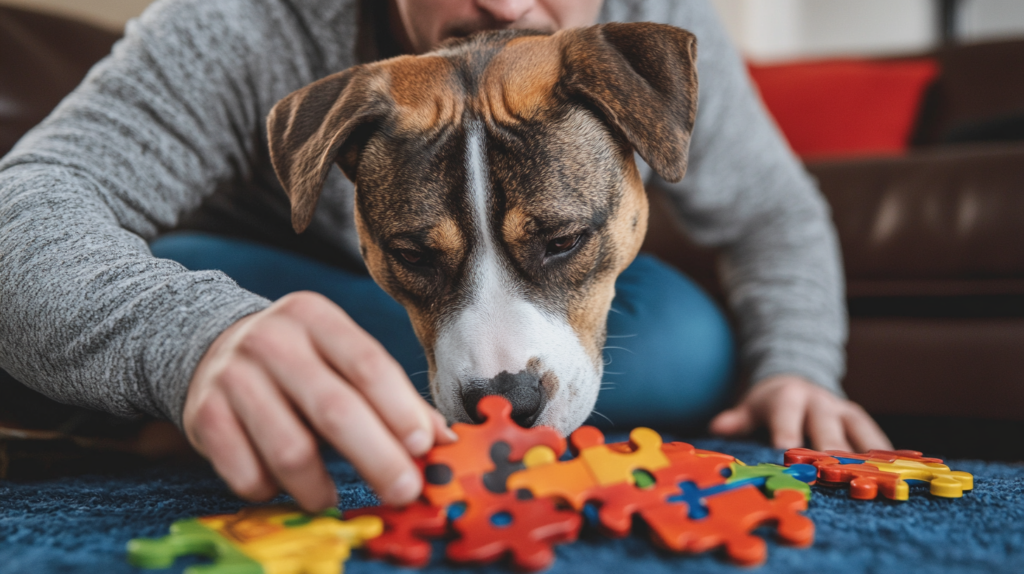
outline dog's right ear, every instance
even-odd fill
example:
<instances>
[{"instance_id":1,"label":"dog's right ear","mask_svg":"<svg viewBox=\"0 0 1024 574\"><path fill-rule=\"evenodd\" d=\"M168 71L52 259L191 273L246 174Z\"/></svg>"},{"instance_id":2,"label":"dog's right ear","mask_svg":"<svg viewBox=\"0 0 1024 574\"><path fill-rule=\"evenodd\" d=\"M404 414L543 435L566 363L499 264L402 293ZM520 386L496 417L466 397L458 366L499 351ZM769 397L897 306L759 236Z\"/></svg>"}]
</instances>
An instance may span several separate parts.
<instances>
[{"instance_id":1,"label":"dog's right ear","mask_svg":"<svg viewBox=\"0 0 1024 574\"><path fill-rule=\"evenodd\" d=\"M374 128L390 107L385 92L379 88L379 71L365 66L356 66L322 79L292 93L277 103L271 111L267 119L270 157L275 170L291 202L293 228L298 232L304 231L310 223L325 180L332 164L337 163L348 178L355 183L360 149Z\"/></svg>"}]
</instances>

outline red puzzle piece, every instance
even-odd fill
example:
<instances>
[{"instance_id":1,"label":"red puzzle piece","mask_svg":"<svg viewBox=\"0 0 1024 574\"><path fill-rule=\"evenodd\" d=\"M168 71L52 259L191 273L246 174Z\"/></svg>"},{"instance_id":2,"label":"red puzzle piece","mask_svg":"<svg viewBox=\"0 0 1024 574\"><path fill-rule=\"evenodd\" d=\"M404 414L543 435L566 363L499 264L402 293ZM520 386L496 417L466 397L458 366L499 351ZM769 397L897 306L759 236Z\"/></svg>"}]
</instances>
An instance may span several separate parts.
<instances>
[{"instance_id":1,"label":"red puzzle piece","mask_svg":"<svg viewBox=\"0 0 1024 574\"><path fill-rule=\"evenodd\" d=\"M498 495L487 490L479 480L463 479L462 486L466 495L466 513L452 521L452 528L460 534L460 538L448 543L447 556L454 561L478 564L488 563L509 554L516 567L527 570L539 570L550 566L554 559L552 545L575 541L582 521L577 512L557 508L555 501L549 498L519 499L513 491Z\"/></svg>"},{"instance_id":2,"label":"red puzzle piece","mask_svg":"<svg viewBox=\"0 0 1024 574\"><path fill-rule=\"evenodd\" d=\"M533 467L514 473L507 482L511 490L526 488L538 497L554 497L580 511L587 502L598 503L598 515L602 530L609 536L620 537L628 534L632 526L632 516L641 509L652 505L663 504L669 496L679 493L679 482L692 481L702 488L723 483L726 479L721 472L736 460L732 456L695 450L691 444L676 442L661 444L661 451L667 457L670 466L650 471L656 484L641 488L630 482L621 482L605 485L598 484L583 458ZM574 452L604 444L604 438L600 431L592 427L580 427L570 438ZM608 450L623 454L635 452L638 446L633 442L607 444Z\"/></svg>"},{"instance_id":3,"label":"red puzzle piece","mask_svg":"<svg viewBox=\"0 0 1024 574\"><path fill-rule=\"evenodd\" d=\"M405 566L418 567L424 566L429 562L432 547L424 538L444 536L447 531L447 513L445 509L432 506L419 501L402 508L380 506L347 511L344 514L345 519L368 515L377 516L383 520L385 529L381 535L365 542L364 546L368 553L375 558L392 560Z\"/></svg>"},{"instance_id":4,"label":"red puzzle piece","mask_svg":"<svg viewBox=\"0 0 1024 574\"><path fill-rule=\"evenodd\" d=\"M565 440L552 428L541 426L525 429L511 419L512 406L507 400L499 396L488 396L480 400L477 407L478 413L487 420L479 425L460 423L452 425L452 430L460 436L456 443L434 447L426 456L426 482L423 493L426 499L436 506L443 506L466 499L460 480L466 477L475 477L478 481L488 473L496 470L491 450L498 443L505 443L508 447L508 462L520 462L528 449L540 445L548 446L559 456L566 450Z\"/></svg>"},{"instance_id":5,"label":"red puzzle piece","mask_svg":"<svg viewBox=\"0 0 1024 574\"><path fill-rule=\"evenodd\" d=\"M841 464L836 455L846 459L851 453L840 451L832 451L822 452L804 448L788 449L784 456L784 461L787 466L800 463L814 465L818 470L819 483L825 486L839 487L848 484L850 488L850 497L859 500L873 500L880 493L887 498L894 500L907 500L909 496L909 486L898 474L882 471L868 464ZM940 459L922 458L919 451L872 451L883 457L897 457L907 453L910 460L925 461L938 461ZM863 455L854 455L848 458L858 457L857 460L866 460Z\"/></svg>"},{"instance_id":6,"label":"red puzzle piece","mask_svg":"<svg viewBox=\"0 0 1024 574\"><path fill-rule=\"evenodd\" d=\"M628 534L632 525L632 516L648 508L667 504L666 499L680 492L679 484L686 481L693 482L701 489L724 483L728 479L723 474L723 469L728 469L736 459L729 455L699 451L687 443L675 442L663 445L663 450L670 460L671 466L652 472L656 484L644 489L630 484L617 485L605 489L594 499L600 501L599 518L603 532L610 536L620 537Z\"/></svg>"},{"instance_id":7,"label":"red puzzle piece","mask_svg":"<svg viewBox=\"0 0 1024 574\"><path fill-rule=\"evenodd\" d=\"M764 562L767 555L766 544L761 538L752 534L753 530L766 523L776 522L778 535L781 540L794 546L808 546L813 542L814 526L810 519L799 513L807 508L807 501L798 490L778 490L774 499L768 499L756 486L748 485L706 498L708 517L690 520L688 504L682 503L661 505L643 509L640 513L651 529L656 541L670 550L698 553L722 546L733 561L745 565L756 565Z\"/></svg>"}]
</instances>

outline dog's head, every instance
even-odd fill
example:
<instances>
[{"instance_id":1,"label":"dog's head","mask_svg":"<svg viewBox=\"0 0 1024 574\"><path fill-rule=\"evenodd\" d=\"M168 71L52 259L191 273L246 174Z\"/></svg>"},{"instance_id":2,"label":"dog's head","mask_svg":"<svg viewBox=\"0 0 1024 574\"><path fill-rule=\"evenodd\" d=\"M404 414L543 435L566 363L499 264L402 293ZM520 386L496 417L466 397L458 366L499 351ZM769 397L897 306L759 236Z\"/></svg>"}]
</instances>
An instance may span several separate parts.
<instances>
[{"instance_id":1,"label":"dog's head","mask_svg":"<svg viewBox=\"0 0 1024 574\"><path fill-rule=\"evenodd\" d=\"M545 34L507 31L480 34L420 56L406 56L355 67L313 83L278 102L268 120L271 158L292 204L295 230L308 227L328 170L336 163L356 186L355 218L365 262L374 279L406 308L428 358L434 403L451 420L472 421L477 400L488 394L503 394L513 403L515 419L524 425L547 424L567 434L590 416L602 378L605 329L616 278L636 256L646 232L648 204L633 153L637 152L662 176L673 182L683 177L696 106L695 39L689 32L658 24L609 24Z\"/></svg>"}]
</instances>

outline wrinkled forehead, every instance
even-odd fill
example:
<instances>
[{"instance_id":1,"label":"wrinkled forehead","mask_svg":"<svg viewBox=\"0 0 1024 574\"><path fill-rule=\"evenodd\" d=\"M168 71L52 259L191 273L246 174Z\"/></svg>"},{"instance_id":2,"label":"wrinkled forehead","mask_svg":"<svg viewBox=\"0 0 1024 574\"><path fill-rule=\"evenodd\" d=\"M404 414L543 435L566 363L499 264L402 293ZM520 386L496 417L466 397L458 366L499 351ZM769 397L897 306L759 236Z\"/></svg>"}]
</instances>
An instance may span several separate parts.
<instances>
[{"instance_id":1,"label":"wrinkled forehead","mask_svg":"<svg viewBox=\"0 0 1024 574\"><path fill-rule=\"evenodd\" d=\"M376 235L385 236L419 227L426 233L442 217L470 212L467 191L472 185L470 173L475 168L484 171L494 210L518 210L540 224L553 225L585 213L607 211L612 193L621 181L622 158L630 154L595 115L583 107L559 99L557 88L561 68L554 36L524 36L500 45L466 51L464 46L450 54L443 50L433 56L388 61L385 79L394 107L363 147L359 181L361 206L373 212Z\"/></svg>"}]
</instances>

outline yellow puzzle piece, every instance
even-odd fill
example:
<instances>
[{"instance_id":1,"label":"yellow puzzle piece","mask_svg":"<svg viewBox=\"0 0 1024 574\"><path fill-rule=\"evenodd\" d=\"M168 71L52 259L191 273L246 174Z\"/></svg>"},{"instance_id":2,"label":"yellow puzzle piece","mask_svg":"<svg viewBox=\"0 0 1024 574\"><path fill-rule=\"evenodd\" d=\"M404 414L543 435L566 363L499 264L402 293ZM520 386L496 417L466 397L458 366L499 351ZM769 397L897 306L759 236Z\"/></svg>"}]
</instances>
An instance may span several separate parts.
<instances>
[{"instance_id":1,"label":"yellow puzzle piece","mask_svg":"<svg viewBox=\"0 0 1024 574\"><path fill-rule=\"evenodd\" d=\"M179 521L172 524L170 536L151 540L141 539L133 540L128 544L129 562L144 568L167 568L177 557L192 554L203 555L213 559L213 564L188 568L185 573L223 574L341 574L353 547L361 546L366 540L379 536L383 530L383 521L377 516L365 516L346 521L340 520L336 510L314 515L304 513L293 505L246 508L235 514L210 516Z\"/></svg>"},{"instance_id":2,"label":"yellow puzzle piece","mask_svg":"<svg viewBox=\"0 0 1024 574\"><path fill-rule=\"evenodd\" d=\"M898 458L891 462L869 460L864 463L875 467L882 471L897 474L904 480L917 480L929 482L931 495L948 498L961 498L964 490L971 490L973 486L973 476L969 473L962 471L951 471L948 466L938 463L925 463L906 459Z\"/></svg>"}]
</instances>

